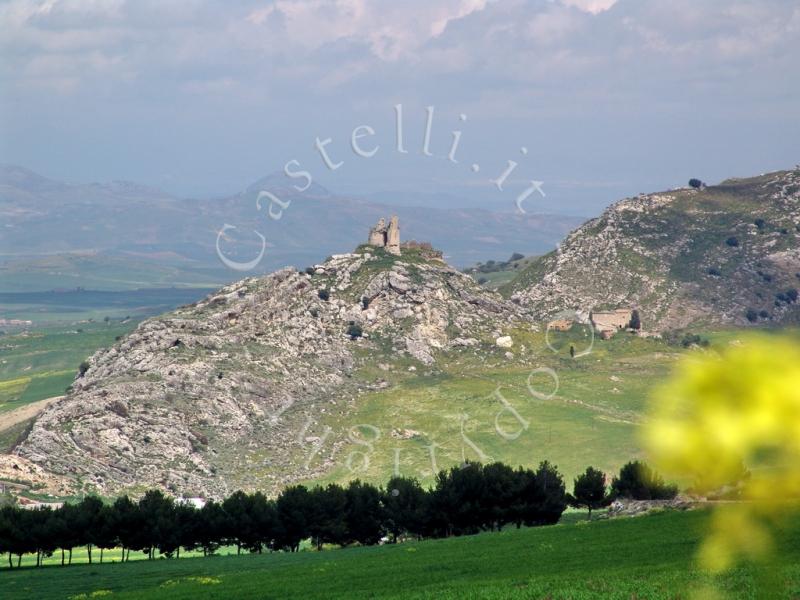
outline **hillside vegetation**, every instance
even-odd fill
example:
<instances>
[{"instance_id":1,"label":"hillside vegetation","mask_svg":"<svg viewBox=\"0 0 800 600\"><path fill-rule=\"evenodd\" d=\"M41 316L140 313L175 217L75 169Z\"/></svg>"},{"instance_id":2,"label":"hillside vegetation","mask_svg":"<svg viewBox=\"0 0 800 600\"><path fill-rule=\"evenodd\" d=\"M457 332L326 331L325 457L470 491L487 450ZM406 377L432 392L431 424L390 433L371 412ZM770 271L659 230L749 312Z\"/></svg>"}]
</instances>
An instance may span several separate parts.
<instances>
[{"instance_id":1,"label":"hillside vegetation","mask_svg":"<svg viewBox=\"0 0 800 600\"><path fill-rule=\"evenodd\" d=\"M534 261L501 291L531 309L543 319L566 309L592 310L639 307L646 330L660 330L690 326L774 324L797 323L800 313L797 290L800 285L800 169L745 179L730 179L716 186L680 189L622 200L569 235L556 250Z\"/></svg>"}]
</instances>

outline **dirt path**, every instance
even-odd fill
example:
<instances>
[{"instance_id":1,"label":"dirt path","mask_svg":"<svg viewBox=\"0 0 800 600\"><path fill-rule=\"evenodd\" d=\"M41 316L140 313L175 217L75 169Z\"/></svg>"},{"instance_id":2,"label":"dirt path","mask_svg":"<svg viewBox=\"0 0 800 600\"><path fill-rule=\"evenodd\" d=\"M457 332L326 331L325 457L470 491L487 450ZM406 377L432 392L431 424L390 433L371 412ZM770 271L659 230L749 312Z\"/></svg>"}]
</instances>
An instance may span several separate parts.
<instances>
[{"instance_id":1,"label":"dirt path","mask_svg":"<svg viewBox=\"0 0 800 600\"><path fill-rule=\"evenodd\" d=\"M48 406L59 399L63 398L63 396L58 396L37 401L23 406L8 412L0 413L0 432L36 416Z\"/></svg>"}]
</instances>

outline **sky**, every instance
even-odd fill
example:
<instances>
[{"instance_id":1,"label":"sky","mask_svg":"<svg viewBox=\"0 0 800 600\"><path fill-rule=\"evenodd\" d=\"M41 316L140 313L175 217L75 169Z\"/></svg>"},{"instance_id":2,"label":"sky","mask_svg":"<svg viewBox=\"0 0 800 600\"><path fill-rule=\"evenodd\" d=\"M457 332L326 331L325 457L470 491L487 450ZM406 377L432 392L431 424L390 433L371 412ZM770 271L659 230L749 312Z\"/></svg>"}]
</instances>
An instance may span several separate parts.
<instances>
[{"instance_id":1,"label":"sky","mask_svg":"<svg viewBox=\"0 0 800 600\"><path fill-rule=\"evenodd\" d=\"M314 181L335 192L409 204L481 206L495 210L514 210L521 195L525 210L590 216L620 197L685 185L691 176L710 182L792 167L800 161L800 4L795 0L439 0L0 0L0 162L23 165L50 177L73 182L131 180L162 188L180 196L211 197L236 193L264 175L284 170L308 171ZM398 105L402 107L402 152L398 150ZM517 165L498 183L510 160Z\"/></svg>"}]
</instances>

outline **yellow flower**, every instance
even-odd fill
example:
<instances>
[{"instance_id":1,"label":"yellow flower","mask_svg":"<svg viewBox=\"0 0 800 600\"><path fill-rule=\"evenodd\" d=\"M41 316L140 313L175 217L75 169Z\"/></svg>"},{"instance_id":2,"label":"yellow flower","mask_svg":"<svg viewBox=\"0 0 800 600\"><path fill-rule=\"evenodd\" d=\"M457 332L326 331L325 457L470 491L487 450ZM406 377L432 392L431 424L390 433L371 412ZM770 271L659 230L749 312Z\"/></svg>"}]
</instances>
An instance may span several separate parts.
<instances>
[{"instance_id":1,"label":"yellow flower","mask_svg":"<svg viewBox=\"0 0 800 600\"><path fill-rule=\"evenodd\" d=\"M771 546L770 528L779 517L787 500L800 497L800 347L796 342L776 336L754 338L717 356L713 355L692 355L681 362L672 380L655 392L651 409L651 419L643 429L644 441L655 467L667 475L688 483L693 491L706 494L734 486L741 488L741 502L717 511L712 520L712 532L700 550L701 564L714 571L724 570L740 559L754 559L765 555Z\"/></svg>"}]
</instances>

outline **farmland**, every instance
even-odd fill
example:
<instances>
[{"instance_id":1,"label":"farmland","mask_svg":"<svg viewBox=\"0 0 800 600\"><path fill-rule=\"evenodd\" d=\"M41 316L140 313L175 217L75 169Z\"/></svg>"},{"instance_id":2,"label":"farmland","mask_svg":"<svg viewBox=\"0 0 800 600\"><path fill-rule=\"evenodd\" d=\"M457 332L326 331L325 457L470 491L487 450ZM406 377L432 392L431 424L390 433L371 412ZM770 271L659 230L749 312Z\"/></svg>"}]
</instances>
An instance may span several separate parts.
<instances>
[{"instance_id":1,"label":"farmland","mask_svg":"<svg viewBox=\"0 0 800 600\"><path fill-rule=\"evenodd\" d=\"M770 577L780 582L773 596L792 598L800 594L800 530L796 519L780 533L778 554L766 572L744 566L719 577L700 572L693 564L693 556L709 517L705 511L655 513L651 516L587 522L574 519L559 525L419 542L318 552L281 553L133 562L122 564L51 566L0 572L0 587L4 600L67 599L102 597L125 599L143 598L172 600L202 598L266 599L271 598L601 598L681 598L708 585L724 594L719 597L755 598Z\"/></svg>"}]
</instances>

